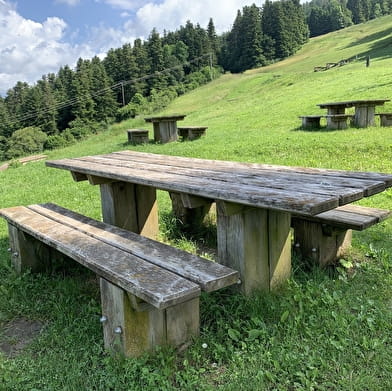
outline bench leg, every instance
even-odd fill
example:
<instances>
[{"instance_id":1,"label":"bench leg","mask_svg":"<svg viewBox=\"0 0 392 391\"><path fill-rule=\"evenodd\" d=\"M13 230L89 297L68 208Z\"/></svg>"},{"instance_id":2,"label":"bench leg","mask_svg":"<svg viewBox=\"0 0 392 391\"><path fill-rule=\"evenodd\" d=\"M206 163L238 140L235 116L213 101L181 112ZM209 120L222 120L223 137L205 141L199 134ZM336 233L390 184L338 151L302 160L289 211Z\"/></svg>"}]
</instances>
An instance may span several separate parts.
<instances>
[{"instance_id":1,"label":"bench leg","mask_svg":"<svg viewBox=\"0 0 392 391\"><path fill-rule=\"evenodd\" d=\"M350 230L340 230L329 227L322 224L300 219L293 219L292 224L294 231L294 244L296 252L305 258L311 259L320 266L325 266L334 263L337 259L341 258L351 245L352 231Z\"/></svg>"},{"instance_id":2,"label":"bench leg","mask_svg":"<svg viewBox=\"0 0 392 391\"><path fill-rule=\"evenodd\" d=\"M138 299L120 288L101 278L100 282L103 319L102 318L105 349L128 356L136 357L157 347L167 345L178 347L190 342L191 338L199 334L199 298L194 299L163 310L159 310L147 304L137 304Z\"/></svg>"},{"instance_id":3,"label":"bench leg","mask_svg":"<svg viewBox=\"0 0 392 391\"><path fill-rule=\"evenodd\" d=\"M302 128L304 129L319 128L321 127L320 122L320 118L302 118Z\"/></svg>"},{"instance_id":4,"label":"bench leg","mask_svg":"<svg viewBox=\"0 0 392 391\"><path fill-rule=\"evenodd\" d=\"M181 193L170 192L169 194L172 202L172 209L175 216L181 221L185 228L192 230L193 229L197 229L202 223L205 217L208 213L211 207L213 200L201 197L193 196Z\"/></svg>"},{"instance_id":5,"label":"bench leg","mask_svg":"<svg viewBox=\"0 0 392 391\"><path fill-rule=\"evenodd\" d=\"M8 224L9 237L11 257L11 261L14 268L18 273L22 273L28 270L35 272L40 272L45 270L49 267L51 258L51 249L43 243L20 230L12 224Z\"/></svg>"},{"instance_id":6,"label":"bench leg","mask_svg":"<svg viewBox=\"0 0 392 391\"><path fill-rule=\"evenodd\" d=\"M217 226L218 254L219 262L234 269L239 271L242 283L239 287L244 294L249 294L255 290L271 291L288 279L291 272L290 214L257 208L244 207L240 205L218 201L217 206Z\"/></svg>"},{"instance_id":7,"label":"bench leg","mask_svg":"<svg viewBox=\"0 0 392 391\"><path fill-rule=\"evenodd\" d=\"M102 209L103 221L110 224L120 227L150 238L156 239L158 234L158 210L156 198L156 188L122 182L112 182L106 183L100 185Z\"/></svg>"}]
</instances>

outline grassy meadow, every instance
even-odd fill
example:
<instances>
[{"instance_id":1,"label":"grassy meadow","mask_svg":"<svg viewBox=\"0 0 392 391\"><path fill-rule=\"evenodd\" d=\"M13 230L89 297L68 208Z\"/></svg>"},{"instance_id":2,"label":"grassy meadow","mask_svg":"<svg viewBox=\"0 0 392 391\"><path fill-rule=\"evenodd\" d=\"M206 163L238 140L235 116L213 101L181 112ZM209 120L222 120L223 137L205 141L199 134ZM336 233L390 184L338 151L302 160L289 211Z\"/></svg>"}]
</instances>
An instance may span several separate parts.
<instances>
[{"instance_id":1,"label":"grassy meadow","mask_svg":"<svg viewBox=\"0 0 392 391\"><path fill-rule=\"evenodd\" d=\"M45 325L41 333L28 346L13 357L0 353L0 390L52 391L57 390L278 390L367 390L372 391L392 389L392 218L363 232L354 232L352 251L338 267L325 270L307 267L299 259L293 258L293 276L282 290L274 294L259 294L246 298L227 291L201 296L201 335L186 352L178 352L165 348L137 359L114 357L104 351L101 326L99 292L93 276L89 272L75 266L46 275L16 275L10 267L7 227L4 221L0 221L0 343L11 343L5 332L10 321L20 318L37 321ZM298 115L326 113L317 107L317 103L355 99L392 99L392 27L392 17L388 16L310 40L295 56L270 66L235 75L227 74L198 89L175 100L163 113L183 113L188 115L179 125L208 125L207 136L195 141L131 146L126 144L126 128L153 128L140 118L113 125L108 131L66 148L48 152L49 159L105 153L125 149L164 154L226 160L392 173L392 129L377 126L362 129L302 131ZM95 218L101 219L99 189L84 182L73 182L68 172L49 168L41 161L13 167L0 173L0 207L48 202L53 202ZM171 212L167 193L158 192L161 240L213 258L214 234L213 221L209 222L203 235L183 236ZM360 201L361 205L392 209L392 189ZM324 72L313 72L313 67L355 56L362 59ZM392 102L387 102L378 112L392 112ZM370 66L366 68L363 56L370 55Z\"/></svg>"}]
</instances>

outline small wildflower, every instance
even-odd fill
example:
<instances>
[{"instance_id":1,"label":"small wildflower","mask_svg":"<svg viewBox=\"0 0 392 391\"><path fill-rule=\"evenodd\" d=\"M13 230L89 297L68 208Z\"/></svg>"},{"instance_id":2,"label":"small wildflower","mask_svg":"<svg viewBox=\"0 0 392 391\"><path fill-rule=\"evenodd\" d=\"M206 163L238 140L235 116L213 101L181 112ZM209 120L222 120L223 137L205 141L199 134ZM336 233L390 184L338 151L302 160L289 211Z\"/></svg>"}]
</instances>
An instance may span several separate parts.
<instances>
[{"instance_id":1,"label":"small wildflower","mask_svg":"<svg viewBox=\"0 0 392 391\"><path fill-rule=\"evenodd\" d=\"M202 346L202 348L206 349L208 347L207 343L203 343Z\"/></svg>"}]
</instances>

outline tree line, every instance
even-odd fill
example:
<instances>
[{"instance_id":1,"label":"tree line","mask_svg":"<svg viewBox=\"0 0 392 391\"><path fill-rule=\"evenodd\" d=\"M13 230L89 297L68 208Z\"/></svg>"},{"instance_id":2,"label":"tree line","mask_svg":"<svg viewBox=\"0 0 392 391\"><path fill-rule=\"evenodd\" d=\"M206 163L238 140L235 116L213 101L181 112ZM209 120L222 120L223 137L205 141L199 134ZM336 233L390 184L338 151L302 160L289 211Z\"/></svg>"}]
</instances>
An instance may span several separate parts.
<instances>
[{"instance_id":1,"label":"tree line","mask_svg":"<svg viewBox=\"0 0 392 391\"><path fill-rule=\"evenodd\" d=\"M8 159L66 145L106 128L110 123L132 117L140 113L149 113L163 108L174 98L209 81L218 74L225 71L235 72L266 65L294 54L312 36L319 35L392 12L392 0L315 0L301 5L299 0L266 0L261 8L253 4L238 11L230 31L217 36L213 20L204 28L189 21L174 32L165 31L161 35L154 28L146 40L137 39L118 48L110 49L104 58L79 59L74 69L66 65L60 68L58 72L45 75L33 85L20 81L8 91L5 97L0 97L0 160Z\"/></svg>"}]
</instances>

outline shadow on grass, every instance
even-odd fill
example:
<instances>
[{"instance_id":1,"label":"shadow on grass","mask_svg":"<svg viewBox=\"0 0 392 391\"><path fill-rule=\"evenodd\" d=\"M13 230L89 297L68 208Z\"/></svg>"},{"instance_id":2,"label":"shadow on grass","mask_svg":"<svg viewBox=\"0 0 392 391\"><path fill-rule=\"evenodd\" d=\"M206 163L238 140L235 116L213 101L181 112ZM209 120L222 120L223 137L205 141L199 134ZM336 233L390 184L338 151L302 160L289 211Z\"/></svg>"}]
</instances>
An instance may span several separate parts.
<instances>
[{"instance_id":1,"label":"shadow on grass","mask_svg":"<svg viewBox=\"0 0 392 391\"><path fill-rule=\"evenodd\" d=\"M160 229L164 237L163 239L175 244L185 250L189 250L190 247L195 247L196 253L204 255L207 254L216 260L217 252L217 236L216 225L213 220L213 216L207 215L202 224L192 225L185 224L171 212L162 212L160 219L161 228Z\"/></svg>"},{"instance_id":2,"label":"shadow on grass","mask_svg":"<svg viewBox=\"0 0 392 391\"><path fill-rule=\"evenodd\" d=\"M386 37L386 38L381 41L382 42L380 46L384 46L385 41L389 41L389 45L392 41L392 37L388 37L387 36L391 35L392 33L392 27L385 30L372 34L366 36L362 38L350 43L347 47L347 48L357 46L371 42L380 40L382 38ZM377 42L373 45L376 47L381 43Z\"/></svg>"}]
</instances>

